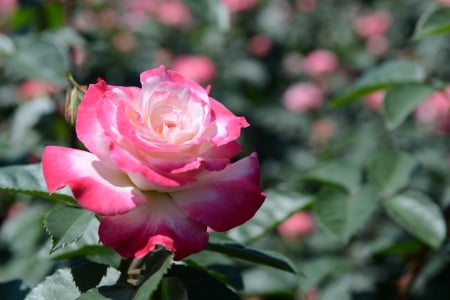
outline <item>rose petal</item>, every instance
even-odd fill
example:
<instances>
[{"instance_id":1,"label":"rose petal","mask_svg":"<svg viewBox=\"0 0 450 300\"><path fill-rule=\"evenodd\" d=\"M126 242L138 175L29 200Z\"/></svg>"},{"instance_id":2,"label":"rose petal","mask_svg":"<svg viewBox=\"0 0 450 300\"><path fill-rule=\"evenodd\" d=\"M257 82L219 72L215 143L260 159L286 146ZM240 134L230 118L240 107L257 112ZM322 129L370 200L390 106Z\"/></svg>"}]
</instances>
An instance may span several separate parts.
<instances>
[{"instance_id":1,"label":"rose petal","mask_svg":"<svg viewBox=\"0 0 450 300\"><path fill-rule=\"evenodd\" d=\"M127 173L134 184L143 190L155 190L170 191L172 188L194 183L196 180L193 178L187 178L182 176L178 176L174 174L168 174L161 172L157 172L150 167L145 165L121 147L112 143L110 146L111 157L118 167Z\"/></svg>"},{"instance_id":2,"label":"rose petal","mask_svg":"<svg viewBox=\"0 0 450 300\"><path fill-rule=\"evenodd\" d=\"M210 99L211 108L213 113L213 118L211 124L205 131L205 135L214 137L211 140L218 146L226 144L237 139L240 135L241 128L250 126L244 117L238 117L235 115L219 102L211 97Z\"/></svg>"},{"instance_id":3,"label":"rose petal","mask_svg":"<svg viewBox=\"0 0 450 300\"><path fill-rule=\"evenodd\" d=\"M107 85L103 80L99 79L98 84L90 85L85 95L78 108L77 114L76 127L77 136L87 149L102 159L107 164L114 166L109 157L108 149L109 145L109 138L105 134L105 127L100 123L99 112L102 113L103 102L109 97L122 99L127 102L137 102L139 98L140 89L135 87L124 87Z\"/></svg>"},{"instance_id":4,"label":"rose petal","mask_svg":"<svg viewBox=\"0 0 450 300\"><path fill-rule=\"evenodd\" d=\"M43 171L46 182L50 193L51 193L64 186L70 187L77 201L82 207L103 215L113 215L126 212L134 208L147 202L146 198L132 183L126 175L126 173L106 167L96 156L88 152L62 147L54 146L50 146L45 148L42 159Z\"/></svg>"},{"instance_id":5,"label":"rose petal","mask_svg":"<svg viewBox=\"0 0 450 300\"><path fill-rule=\"evenodd\" d=\"M231 165L220 171L213 172L209 172L201 177L198 184L189 189L172 192L171 196L179 207L191 218L200 222L208 226L217 231L224 231L244 223L254 215L265 199L265 195L259 190L259 168L257 156L254 152L253 154Z\"/></svg>"},{"instance_id":6,"label":"rose petal","mask_svg":"<svg viewBox=\"0 0 450 300\"><path fill-rule=\"evenodd\" d=\"M151 251L159 244L174 252L176 259L181 259L204 248L208 239L205 226L190 219L179 209L167 195L154 192L149 194L149 200L147 204L139 207L123 215L105 217L101 222L99 230L100 239L104 245L113 248L125 257L132 257L139 258L144 256Z\"/></svg>"},{"instance_id":7,"label":"rose petal","mask_svg":"<svg viewBox=\"0 0 450 300\"><path fill-rule=\"evenodd\" d=\"M98 103L100 103L103 98L104 94L108 89L108 85L104 81L99 79L97 84L90 85L85 95L78 108L77 113L76 128L77 136L90 152L97 154L99 156L103 156L104 153L107 153L107 144L105 140L103 129L97 119L96 114L96 108Z\"/></svg>"},{"instance_id":8,"label":"rose petal","mask_svg":"<svg viewBox=\"0 0 450 300\"><path fill-rule=\"evenodd\" d=\"M188 87L196 96L202 99L208 99L208 95L205 89L195 82L184 77L178 73L172 70L167 70L165 66L161 65L160 67L145 71L146 72L141 73L140 80L141 80L144 99L148 99L151 94L154 90L158 90L158 85L165 82L170 81L178 83L180 85Z\"/></svg>"}]
</instances>

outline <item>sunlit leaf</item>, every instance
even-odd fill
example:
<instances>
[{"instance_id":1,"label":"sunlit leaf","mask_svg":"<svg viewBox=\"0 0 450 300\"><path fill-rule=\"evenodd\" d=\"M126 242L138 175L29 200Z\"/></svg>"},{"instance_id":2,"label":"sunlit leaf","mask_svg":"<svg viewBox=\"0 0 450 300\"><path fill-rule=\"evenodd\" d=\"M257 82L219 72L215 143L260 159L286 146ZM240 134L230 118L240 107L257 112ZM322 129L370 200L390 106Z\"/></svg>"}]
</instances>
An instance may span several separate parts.
<instances>
[{"instance_id":1,"label":"sunlit leaf","mask_svg":"<svg viewBox=\"0 0 450 300\"><path fill-rule=\"evenodd\" d=\"M60 190L56 193L49 195L42 172L42 167L40 163L35 164L21 165L4 167L0 168L0 189L17 193L21 193L66 203L74 205L76 203L68 189L64 189Z\"/></svg>"},{"instance_id":2,"label":"sunlit leaf","mask_svg":"<svg viewBox=\"0 0 450 300\"><path fill-rule=\"evenodd\" d=\"M58 269L53 275L49 276L41 283L31 290L31 292L26 296L25 300L31 300L54 299L74 299L78 297L80 293L73 280L72 275L69 269Z\"/></svg>"},{"instance_id":3,"label":"sunlit leaf","mask_svg":"<svg viewBox=\"0 0 450 300\"><path fill-rule=\"evenodd\" d=\"M62 86L65 84L65 79L64 74L68 71L69 65L68 54L54 44L43 40L36 36L27 36L17 40L17 52L9 56L5 63L9 71L14 73L18 78L37 78L46 81L58 84Z\"/></svg>"},{"instance_id":4,"label":"sunlit leaf","mask_svg":"<svg viewBox=\"0 0 450 300\"><path fill-rule=\"evenodd\" d=\"M357 82L346 91L338 96L330 100L332 105L339 106L344 105L357 100L366 95L376 90L385 89L391 86L398 84L420 82L424 80L426 75L424 67L418 63L413 61L399 60L395 61L389 61L381 65L369 70L363 74Z\"/></svg>"},{"instance_id":5,"label":"sunlit leaf","mask_svg":"<svg viewBox=\"0 0 450 300\"><path fill-rule=\"evenodd\" d=\"M311 196L305 195L292 191L270 190L266 192L267 198L261 207L251 219L242 225L235 228L227 232L227 235L234 240L243 244L249 244L275 228L279 224L291 215L312 203L313 200Z\"/></svg>"},{"instance_id":6,"label":"sunlit leaf","mask_svg":"<svg viewBox=\"0 0 450 300\"><path fill-rule=\"evenodd\" d=\"M386 210L390 217L411 234L426 244L434 248L438 248L443 242L446 236L446 225L444 217L438 205L425 195L417 192L407 192L384 201L383 203Z\"/></svg>"},{"instance_id":7,"label":"sunlit leaf","mask_svg":"<svg viewBox=\"0 0 450 300\"><path fill-rule=\"evenodd\" d=\"M421 84L403 84L392 87L388 90L384 99L383 106L383 114L388 128L393 129L399 126L415 108L419 104L427 98L434 90L432 87Z\"/></svg>"},{"instance_id":8,"label":"sunlit leaf","mask_svg":"<svg viewBox=\"0 0 450 300\"><path fill-rule=\"evenodd\" d=\"M415 39L421 39L446 34L450 34L450 7L446 6L436 6L430 10L422 15L417 24L413 37Z\"/></svg>"},{"instance_id":9,"label":"sunlit leaf","mask_svg":"<svg viewBox=\"0 0 450 300\"><path fill-rule=\"evenodd\" d=\"M44 220L44 225L52 240L52 245L51 252L53 252L57 249L65 246L78 240L84 233L92 221L96 222L95 214L87 210L73 207L63 206L58 206L49 211Z\"/></svg>"}]
</instances>

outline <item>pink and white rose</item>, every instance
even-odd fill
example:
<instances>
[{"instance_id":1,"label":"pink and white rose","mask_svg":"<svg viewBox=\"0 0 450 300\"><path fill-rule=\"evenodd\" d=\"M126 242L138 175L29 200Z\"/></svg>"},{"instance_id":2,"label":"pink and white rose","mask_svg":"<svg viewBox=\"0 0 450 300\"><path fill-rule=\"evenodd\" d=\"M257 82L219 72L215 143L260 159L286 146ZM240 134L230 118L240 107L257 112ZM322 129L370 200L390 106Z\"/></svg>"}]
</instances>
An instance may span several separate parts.
<instances>
[{"instance_id":1,"label":"pink and white rose","mask_svg":"<svg viewBox=\"0 0 450 300\"><path fill-rule=\"evenodd\" d=\"M236 116L220 103L209 96L207 91L192 81L162 66L141 73L142 88L109 85L102 80L90 85L78 110L76 124L77 135L89 152L65 147L49 146L44 150L42 162L44 175L48 188L51 193L64 186L70 187L76 199L81 206L102 216L99 232L101 243L116 250L123 256L140 258L160 244L175 252L175 257L179 259L203 249L208 241L207 226L216 231L224 231L239 225L251 218L266 198L259 188L259 166L257 157L254 153L232 164L230 159L241 151L241 145L235 140L239 137L241 128L249 126L245 118Z\"/></svg>"}]
</instances>

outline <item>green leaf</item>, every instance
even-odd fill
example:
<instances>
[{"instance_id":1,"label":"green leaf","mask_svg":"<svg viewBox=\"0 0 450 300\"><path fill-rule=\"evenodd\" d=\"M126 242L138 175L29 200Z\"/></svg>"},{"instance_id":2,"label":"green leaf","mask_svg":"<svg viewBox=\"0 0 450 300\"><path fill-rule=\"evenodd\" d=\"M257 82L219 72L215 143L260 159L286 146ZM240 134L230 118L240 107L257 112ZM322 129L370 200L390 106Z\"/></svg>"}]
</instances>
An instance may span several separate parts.
<instances>
[{"instance_id":1,"label":"green leaf","mask_svg":"<svg viewBox=\"0 0 450 300\"><path fill-rule=\"evenodd\" d=\"M405 121L407 117L415 108L419 104L427 98L434 90L432 87L421 84L401 84L390 88L387 92L383 104L383 113L387 128L392 130Z\"/></svg>"},{"instance_id":2,"label":"green leaf","mask_svg":"<svg viewBox=\"0 0 450 300\"><path fill-rule=\"evenodd\" d=\"M44 281L31 290L31 291L24 300L31 300L54 299L74 299L80 295L80 292L76 286L72 278L72 275L69 269L60 269L50 276L46 277Z\"/></svg>"},{"instance_id":3,"label":"green leaf","mask_svg":"<svg viewBox=\"0 0 450 300\"><path fill-rule=\"evenodd\" d=\"M375 68L369 70L360 77L354 85L341 95L329 100L333 106L341 106L357 100L366 95L374 91L381 89L385 89L396 84L419 82L424 81L426 74L424 67L418 63L413 61L399 60L394 61L389 61Z\"/></svg>"},{"instance_id":4,"label":"green leaf","mask_svg":"<svg viewBox=\"0 0 450 300\"><path fill-rule=\"evenodd\" d=\"M417 24L413 37L413 39L421 39L441 35L450 34L450 7L446 6L435 6L430 10L422 15Z\"/></svg>"},{"instance_id":5,"label":"green leaf","mask_svg":"<svg viewBox=\"0 0 450 300\"><path fill-rule=\"evenodd\" d=\"M71 269L72 276L78 288L81 292L85 292L90 289L95 288L106 274L107 270L107 265L94 263L89 261L84 260L84 261Z\"/></svg>"},{"instance_id":6,"label":"green leaf","mask_svg":"<svg viewBox=\"0 0 450 300\"><path fill-rule=\"evenodd\" d=\"M364 225L378 206L376 188L371 186L366 186L358 193L353 195L349 195L341 190L330 188L323 190L320 194L313 207L313 211L320 223L343 242L347 242L352 235L364 226Z\"/></svg>"},{"instance_id":7,"label":"green leaf","mask_svg":"<svg viewBox=\"0 0 450 300\"><path fill-rule=\"evenodd\" d=\"M266 250L265 251L252 249L247 248L228 239L224 239L222 235L218 234L210 234L210 240L205 248L206 250L220 253L224 254L228 256L240 259L257 264L269 266L278 269L294 273L296 269L294 265L290 260L278 253Z\"/></svg>"},{"instance_id":8,"label":"green leaf","mask_svg":"<svg viewBox=\"0 0 450 300\"><path fill-rule=\"evenodd\" d=\"M348 162L342 161L335 161L329 162L314 169L307 174L303 179L310 182L315 182L326 185L334 187L338 187L343 189L349 193L355 193L359 188L361 180L361 173L359 169L353 165Z\"/></svg>"},{"instance_id":9,"label":"green leaf","mask_svg":"<svg viewBox=\"0 0 450 300\"><path fill-rule=\"evenodd\" d=\"M243 272L243 277L245 289L243 293L251 295L258 295L277 296L281 298L280 296L286 296L281 299L294 299L294 294L298 287L299 278L296 276L290 273L283 272L279 270L260 266L260 267L248 269Z\"/></svg>"},{"instance_id":10,"label":"green leaf","mask_svg":"<svg viewBox=\"0 0 450 300\"><path fill-rule=\"evenodd\" d=\"M88 245L66 252L61 253L57 252L52 252L57 255L51 256L55 259L67 259L72 258L79 257L83 256L92 261L109 265L117 267L119 265L121 258L119 254L112 248L99 245Z\"/></svg>"},{"instance_id":11,"label":"green leaf","mask_svg":"<svg viewBox=\"0 0 450 300\"><path fill-rule=\"evenodd\" d=\"M40 163L36 164L2 167L0 169L0 190L10 191L16 193L21 193L57 201L74 205L76 203L72 196L71 192L67 189L60 190L56 193L49 195L42 172L42 167Z\"/></svg>"},{"instance_id":12,"label":"green leaf","mask_svg":"<svg viewBox=\"0 0 450 300\"><path fill-rule=\"evenodd\" d=\"M84 233L92 221L97 221L95 218L95 214L87 210L66 206L57 206L49 211L44 220L44 226L51 237L52 241L52 246L50 252L51 253L59 248L64 247L78 240Z\"/></svg>"},{"instance_id":13,"label":"green leaf","mask_svg":"<svg viewBox=\"0 0 450 300\"><path fill-rule=\"evenodd\" d=\"M412 172L418 167L418 162L413 157L406 153L396 152L386 152L377 155L370 164L369 169L369 181L370 183L379 187L380 191L383 195L391 195L406 187L409 182Z\"/></svg>"},{"instance_id":14,"label":"green leaf","mask_svg":"<svg viewBox=\"0 0 450 300\"><path fill-rule=\"evenodd\" d=\"M43 40L36 36L28 35L17 40L17 50L15 54L10 56L5 60L5 64L8 70L20 78L36 78L64 86L65 82L65 74L69 68L69 62L68 55L64 50L52 43Z\"/></svg>"},{"instance_id":15,"label":"green leaf","mask_svg":"<svg viewBox=\"0 0 450 300\"><path fill-rule=\"evenodd\" d=\"M267 198L255 215L248 221L242 225L235 228L227 232L227 235L234 240L243 244L249 244L261 237L273 229L292 214L311 204L313 200L311 196L303 195L293 191L270 190L266 192Z\"/></svg>"},{"instance_id":16,"label":"green leaf","mask_svg":"<svg viewBox=\"0 0 450 300\"><path fill-rule=\"evenodd\" d=\"M433 248L439 248L446 236L446 226L444 217L438 205L425 195L417 192L407 192L384 201L383 203L388 215L407 231L412 235Z\"/></svg>"},{"instance_id":17,"label":"green leaf","mask_svg":"<svg viewBox=\"0 0 450 300\"><path fill-rule=\"evenodd\" d=\"M168 277L170 278L164 278L161 282L161 300L188 300L188 297L186 288L182 281L178 279L173 277Z\"/></svg>"},{"instance_id":18,"label":"green leaf","mask_svg":"<svg viewBox=\"0 0 450 300\"><path fill-rule=\"evenodd\" d=\"M314 287L321 286L322 282L332 275L351 269L351 262L345 259L338 257L323 256L318 258L309 259L302 264L302 270L306 276L300 280L300 286L302 290L307 291Z\"/></svg>"},{"instance_id":19,"label":"green leaf","mask_svg":"<svg viewBox=\"0 0 450 300\"><path fill-rule=\"evenodd\" d=\"M240 300L241 298L231 289L215 278L210 275L205 271L188 266L178 264L174 264L170 269L167 275L168 278L174 277L182 281L187 290L188 298L198 300Z\"/></svg>"},{"instance_id":20,"label":"green leaf","mask_svg":"<svg viewBox=\"0 0 450 300\"><path fill-rule=\"evenodd\" d=\"M140 286L136 294L133 298L133 300L151 300L153 294L157 289L163 277L172 264L174 254L171 252L164 249L160 249L153 252L149 257L149 259L146 263L147 268L146 272L146 276L149 276Z\"/></svg>"}]
</instances>

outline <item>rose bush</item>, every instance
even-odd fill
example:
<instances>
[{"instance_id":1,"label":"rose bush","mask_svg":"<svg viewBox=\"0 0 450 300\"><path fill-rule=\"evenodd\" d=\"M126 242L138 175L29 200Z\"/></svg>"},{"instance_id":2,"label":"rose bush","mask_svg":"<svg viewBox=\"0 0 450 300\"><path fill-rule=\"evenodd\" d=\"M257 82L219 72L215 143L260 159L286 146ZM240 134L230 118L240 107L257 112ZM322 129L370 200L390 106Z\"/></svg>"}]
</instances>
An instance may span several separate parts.
<instances>
[{"instance_id":1,"label":"rose bush","mask_svg":"<svg viewBox=\"0 0 450 300\"><path fill-rule=\"evenodd\" d=\"M207 227L217 231L224 231L239 225L251 218L266 198L259 188L259 163L255 153L231 164L230 159L242 150L237 140L241 129L249 125L243 117L237 117L221 104L208 96L208 91L176 72L162 66L141 73L142 89L137 87L112 86L101 80L89 87L78 109L76 124L77 136L89 152L65 147L49 146L44 150L42 162L44 175L50 193L64 186L69 186L81 206L102 216L99 232L101 243L117 250L122 256L139 258L145 255L157 245L161 245L175 252L176 258L180 259L204 248L208 240Z\"/></svg>"}]
</instances>

